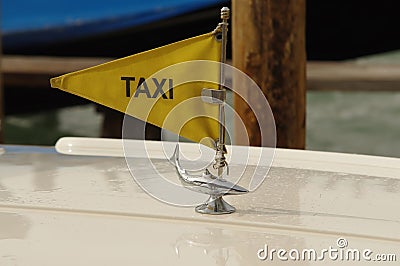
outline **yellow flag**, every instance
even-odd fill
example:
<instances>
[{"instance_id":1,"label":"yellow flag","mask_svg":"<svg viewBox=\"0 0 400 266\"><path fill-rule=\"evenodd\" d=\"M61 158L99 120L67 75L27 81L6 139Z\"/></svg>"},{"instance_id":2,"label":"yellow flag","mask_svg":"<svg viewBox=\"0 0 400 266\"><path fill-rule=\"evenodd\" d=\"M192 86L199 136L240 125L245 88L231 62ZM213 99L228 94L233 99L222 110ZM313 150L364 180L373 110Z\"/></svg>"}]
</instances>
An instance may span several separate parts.
<instances>
[{"instance_id":1,"label":"yellow flag","mask_svg":"<svg viewBox=\"0 0 400 266\"><path fill-rule=\"evenodd\" d=\"M187 61L202 60L219 61L221 53L221 44L214 33L209 33L141 53L116 60L90 68L70 73L51 79L51 86L93 101L119 111L123 112L147 122L171 131L193 141L198 142L207 136L214 140L218 138L218 123L217 119L218 107L199 100L203 88L217 88L219 70L215 63L208 67L202 67L206 61L201 61L197 64L182 63Z\"/></svg>"}]
</instances>

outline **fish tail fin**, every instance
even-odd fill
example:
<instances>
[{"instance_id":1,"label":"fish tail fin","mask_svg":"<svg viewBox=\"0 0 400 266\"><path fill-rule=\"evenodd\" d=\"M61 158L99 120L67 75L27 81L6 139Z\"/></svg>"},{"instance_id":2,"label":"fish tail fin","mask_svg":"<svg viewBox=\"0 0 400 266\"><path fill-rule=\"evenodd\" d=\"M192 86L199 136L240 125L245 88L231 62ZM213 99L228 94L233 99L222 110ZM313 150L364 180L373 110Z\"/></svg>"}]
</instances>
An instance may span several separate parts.
<instances>
[{"instance_id":1,"label":"fish tail fin","mask_svg":"<svg viewBox=\"0 0 400 266\"><path fill-rule=\"evenodd\" d=\"M176 144L176 146L173 154L169 160L169 162L175 166L178 166L179 164L179 155L180 151L179 148L179 144Z\"/></svg>"}]
</instances>

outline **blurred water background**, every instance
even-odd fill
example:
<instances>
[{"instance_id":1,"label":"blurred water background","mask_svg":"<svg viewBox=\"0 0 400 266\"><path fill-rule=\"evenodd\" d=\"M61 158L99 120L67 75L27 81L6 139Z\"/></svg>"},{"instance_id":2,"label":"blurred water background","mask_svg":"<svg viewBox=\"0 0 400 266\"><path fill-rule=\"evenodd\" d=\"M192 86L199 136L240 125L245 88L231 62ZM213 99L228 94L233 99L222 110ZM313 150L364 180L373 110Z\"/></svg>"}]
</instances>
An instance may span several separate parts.
<instances>
[{"instance_id":1,"label":"blurred water background","mask_svg":"<svg viewBox=\"0 0 400 266\"><path fill-rule=\"evenodd\" d=\"M316 150L400 157L400 92L319 92L313 91L307 93L307 149ZM50 112L43 112L19 115L10 115L6 117L4 128L6 143L19 144L54 145L58 138L65 136L87 136L96 137L100 135L103 118L101 114L97 112L94 104L62 108Z\"/></svg>"},{"instance_id":2,"label":"blurred water background","mask_svg":"<svg viewBox=\"0 0 400 266\"><path fill-rule=\"evenodd\" d=\"M387 156L400 157L400 93L388 92L309 92L307 95L307 149L329 151L378 155Z\"/></svg>"}]
</instances>

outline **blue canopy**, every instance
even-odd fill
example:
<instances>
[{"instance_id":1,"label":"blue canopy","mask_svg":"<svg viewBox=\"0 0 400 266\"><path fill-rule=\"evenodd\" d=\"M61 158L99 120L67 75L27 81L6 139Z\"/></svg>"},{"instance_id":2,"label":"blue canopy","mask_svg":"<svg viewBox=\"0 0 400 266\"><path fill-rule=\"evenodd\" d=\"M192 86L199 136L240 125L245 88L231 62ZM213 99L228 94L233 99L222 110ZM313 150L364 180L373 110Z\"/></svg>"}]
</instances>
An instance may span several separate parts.
<instances>
[{"instance_id":1,"label":"blue canopy","mask_svg":"<svg viewBox=\"0 0 400 266\"><path fill-rule=\"evenodd\" d=\"M69 40L76 38L92 36L139 26L173 17L229 2L225 0L150 0L146 1L132 0L128 1L124 0L103 1L101 0L82 0L78 1L58 0L2 0L2 6L1 23L3 38L3 48L11 47L15 48L19 46L34 45L58 41Z\"/></svg>"}]
</instances>

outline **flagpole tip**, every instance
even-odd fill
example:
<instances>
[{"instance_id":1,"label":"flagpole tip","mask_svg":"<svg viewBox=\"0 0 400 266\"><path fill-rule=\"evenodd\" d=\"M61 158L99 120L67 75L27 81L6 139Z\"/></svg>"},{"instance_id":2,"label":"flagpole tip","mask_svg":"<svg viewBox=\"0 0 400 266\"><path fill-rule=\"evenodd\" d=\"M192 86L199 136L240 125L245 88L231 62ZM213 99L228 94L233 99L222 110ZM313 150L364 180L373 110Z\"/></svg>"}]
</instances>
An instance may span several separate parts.
<instances>
[{"instance_id":1,"label":"flagpole tip","mask_svg":"<svg viewBox=\"0 0 400 266\"><path fill-rule=\"evenodd\" d=\"M230 9L228 7L225 7L221 8L221 19L226 20L228 20L230 16Z\"/></svg>"}]
</instances>

